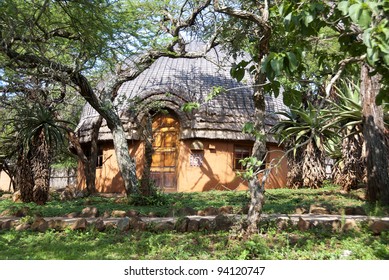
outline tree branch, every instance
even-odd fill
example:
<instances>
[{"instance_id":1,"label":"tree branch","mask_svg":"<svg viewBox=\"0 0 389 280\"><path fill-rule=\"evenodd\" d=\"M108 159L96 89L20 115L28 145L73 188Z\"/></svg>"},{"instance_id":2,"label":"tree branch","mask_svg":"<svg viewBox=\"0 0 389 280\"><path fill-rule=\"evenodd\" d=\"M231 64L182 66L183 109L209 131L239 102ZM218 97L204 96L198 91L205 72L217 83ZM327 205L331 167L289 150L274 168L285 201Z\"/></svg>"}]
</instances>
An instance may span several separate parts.
<instances>
[{"instance_id":1,"label":"tree branch","mask_svg":"<svg viewBox=\"0 0 389 280\"><path fill-rule=\"evenodd\" d=\"M236 9L229 7L224 7L226 6L221 7L219 4L219 0L214 0L214 7L215 11L232 16L242 19L251 21L265 28L270 28L270 27L267 22L269 14L268 11L269 6L268 5L268 1L265 1L265 7L261 7L262 12L262 16L260 16L254 13L247 11Z\"/></svg>"},{"instance_id":2,"label":"tree branch","mask_svg":"<svg viewBox=\"0 0 389 280\"><path fill-rule=\"evenodd\" d=\"M346 66L350 63L359 62L365 59L366 58L366 54L359 57L353 57L345 59L339 62L339 67L337 72L331 79L328 85L326 86L325 91L326 94L325 99L326 99L329 97L333 86L340 77Z\"/></svg>"}]
</instances>

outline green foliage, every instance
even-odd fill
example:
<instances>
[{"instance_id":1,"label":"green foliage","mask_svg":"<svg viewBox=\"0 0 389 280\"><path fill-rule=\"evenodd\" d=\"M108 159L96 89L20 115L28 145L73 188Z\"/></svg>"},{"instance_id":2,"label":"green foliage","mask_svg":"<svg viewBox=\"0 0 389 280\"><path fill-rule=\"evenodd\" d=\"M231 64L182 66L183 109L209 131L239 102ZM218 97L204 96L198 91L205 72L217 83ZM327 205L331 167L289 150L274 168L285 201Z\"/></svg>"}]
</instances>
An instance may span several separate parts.
<instances>
[{"instance_id":1,"label":"green foliage","mask_svg":"<svg viewBox=\"0 0 389 280\"><path fill-rule=\"evenodd\" d=\"M281 260L384 260L389 258L389 251L387 245L389 241L389 233L384 233L379 236L374 236L364 227L358 232L353 231L335 234L325 229L313 229L303 232L290 228L279 233L275 225L266 225L261 225L262 232L247 239L231 239L228 232L206 233L171 233L131 232L131 234L125 234L112 230L101 232L90 230L84 232L67 230L63 232L48 231L45 233L8 231L0 232L0 259L7 260L101 260L210 260L252 260L256 259ZM343 255L346 250L352 253L347 256Z\"/></svg>"},{"instance_id":2,"label":"green foliage","mask_svg":"<svg viewBox=\"0 0 389 280\"><path fill-rule=\"evenodd\" d=\"M301 107L297 108L291 108L289 112L278 112L276 113L283 117L276 125L272 127L271 131L279 136L279 141L281 144L287 141L293 142L294 152L296 152L298 147L307 145L308 141L313 141L319 150L323 151L329 140L336 139L337 134L334 129L337 126L333 123L328 123L327 115L323 111L315 109L310 102L306 108Z\"/></svg>"},{"instance_id":3,"label":"green foliage","mask_svg":"<svg viewBox=\"0 0 389 280\"><path fill-rule=\"evenodd\" d=\"M64 138L65 131L61 124L68 122L64 121L60 121L56 119L55 112L39 103L37 104L20 103L15 111L14 117L5 121L5 125L8 125L11 129L3 142L9 149L8 151L11 155L22 147L22 151L25 153L29 153L42 132L48 145L53 149L64 143Z\"/></svg>"},{"instance_id":4,"label":"green foliage","mask_svg":"<svg viewBox=\"0 0 389 280\"><path fill-rule=\"evenodd\" d=\"M192 111L200 108L200 104L196 102L188 102L184 104L181 109L182 110L185 112L192 112Z\"/></svg>"},{"instance_id":5,"label":"green foliage","mask_svg":"<svg viewBox=\"0 0 389 280\"><path fill-rule=\"evenodd\" d=\"M221 94L222 94L226 93L226 89L222 88L224 87L218 86L214 86L211 91L207 96L205 99L205 102L207 102L213 99Z\"/></svg>"},{"instance_id":6,"label":"green foliage","mask_svg":"<svg viewBox=\"0 0 389 280\"><path fill-rule=\"evenodd\" d=\"M135 206L130 199L124 198L121 199L92 196L85 198L66 201L60 201L56 195L51 195L52 199L44 206L37 205L33 203L13 203L11 199L0 200L0 213L10 208L14 213L26 206L30 209L30 216L37 214L47 217L63 216L73 212L80 212L84 208L92 205L98 208L101 213L114 210L126 210L133 209L138 211L142 214L146 215L150 212L154 212L159 216L163 216L167 214L170 208L175 207L177 202L184 207L187 206L199 210L209 207L218 207L229 205L233 207L234 213L238 213L242 208L248 204L250 200L249 193L246 191L206 191L208 192L185 193L169 193L160 195L162 202L154 201L156 205L152 204ZM311 189L307 188L297 189L272 189L266 190L267 203L264 206L264 213L276 213L293 214L297 206L307 208L311 204L319 203L324 204L335 211L340 211L341 208L347 206L363 206L366 212L371 215L378 215L380 216L389 214L389 208L376 205L371 205L359 199L365 190L351 190L350 193L345 194L341 192L339 187L328 183L320 189Z\"/></svg>"}]
</instances>

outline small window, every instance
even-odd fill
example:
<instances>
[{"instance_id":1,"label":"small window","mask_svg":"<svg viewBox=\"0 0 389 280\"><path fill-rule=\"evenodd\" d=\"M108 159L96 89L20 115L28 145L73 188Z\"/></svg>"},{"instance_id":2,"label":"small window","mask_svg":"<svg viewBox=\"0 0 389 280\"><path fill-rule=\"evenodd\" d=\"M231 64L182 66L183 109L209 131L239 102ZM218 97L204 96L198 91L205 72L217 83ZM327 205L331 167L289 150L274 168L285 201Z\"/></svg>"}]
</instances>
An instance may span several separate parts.
<instances>
[{"instance_id":1,"label":"small window","mask_svg":"<svg viewBox=\"0 0 389 280\"><path fill-rule=\"evenodd\" d=\"M190 155L190 166L193 167L201 167L203 165L204 157L204 153L202 152L192 152Z\"/></svg>"},{"instance_id":2,"label":"small window","mask_svg":"<svg viewBox=\"0 0 389 280\"><path fill-rule=\"evenodd\" d=\"M96 162L96 167L101 168L103 165L103 151L104 150L100 149L99 148Z\"/></svg>"},{"instance_id":3,"label":"small window","mask_svg":"<svg viewBox=\"0 0 389 280\"><path fill-rule=\"evenodd\" d=\"M241 160L251 156L251 152L252 148L248 146L235 146L234 151L234 169L237 170L243 170L245 169L241 162L240 162Z\"/></svg>"}]
</instances>

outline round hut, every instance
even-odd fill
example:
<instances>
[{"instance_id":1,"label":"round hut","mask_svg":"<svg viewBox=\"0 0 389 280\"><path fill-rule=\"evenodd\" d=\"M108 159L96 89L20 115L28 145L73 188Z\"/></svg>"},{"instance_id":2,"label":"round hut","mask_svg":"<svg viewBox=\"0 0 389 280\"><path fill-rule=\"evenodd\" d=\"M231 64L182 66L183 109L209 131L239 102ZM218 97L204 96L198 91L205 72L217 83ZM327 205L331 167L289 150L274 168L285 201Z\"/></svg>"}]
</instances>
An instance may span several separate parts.
<instances>
[{"instance_id":1,"label":"round hut","mask_svg":"<svg viewBox=\"0 0 389 280\"><path fill-rule=\"evenodd\" d=\"M254 106L252 99L253 91L248 78L239 83L230 76L231 66L237 62L222 56L220 51L211 50L205 58L160 58L134 80L124 83L121 87L115 104L120 115L127 133L129 151L137 163L137 173L140 178L143 170L145 149L144 140L147 133L147 120L152 124L152 139L153 151L151 169L151 176L158 187L167 192L181 192L204 191L216 189L234 190L247 188L247 183L236 174L243 169L240 160L250 155L254 140L252 136L242 132L244 124L253 121ZM101 192L125 192L116 161L111 134L103 120L98 137L99 155L97 163L96 180L97 190ZM97 113L88 103L84 108L76 131L86 150L91 140L93 124L98 117ZM266 127L270 128L279 119L274 113L285 109L281 97L266 96ZM267 187L270 188L284 187L286 183L287 166L284 160L276 170L272 170ZM272 135L267 134L268 157L265 162L269 163L276 158L280 158L283 153ZM84 187L82 168L79 168L79 186ZM191 110L182 110L192 104L198 104Z\"/></svg>"}]
</instances>

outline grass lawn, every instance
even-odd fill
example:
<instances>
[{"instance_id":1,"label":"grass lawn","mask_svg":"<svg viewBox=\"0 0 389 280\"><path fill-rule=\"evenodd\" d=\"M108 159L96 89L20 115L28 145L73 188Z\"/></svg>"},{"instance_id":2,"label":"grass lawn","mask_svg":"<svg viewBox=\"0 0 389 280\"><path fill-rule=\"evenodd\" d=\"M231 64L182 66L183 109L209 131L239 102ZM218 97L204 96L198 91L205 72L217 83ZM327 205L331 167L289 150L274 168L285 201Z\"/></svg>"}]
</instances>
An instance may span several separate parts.
<instances>
[{"instance_id":1,"label":"grass lawn","mask_svg":"<svg viewBox=\"0 0 389 280\"><path fill-rule=\"evenodd\" d=\"M162 233L144 232L131 232L123 233L113 229L101 232L91 229L83 232L67 230L61 232L49 231L42 233L27 231L0 231L0 259L108 259L267 259L319 259L323 260L340 259L389 259L389 232L385 232L378 236L373 235L363 223L359 230L342 233L336 233L323 229L313 229L303 232L292 227L282 231L277 230L276 224L271 223L261 224L261 233L246 240L238 238L234 232L203 232L189 233L167 232ZM134 209L144 214L152 212L162 216L172 210L187 206L200 210L210 206L217 207L231 205L237 213L249 200L247 192L219 192L213 191L201 193L181 193L161 195L157 199L143 202L147 206L140 206L139 200L134 200L94 197L63 202L54 199L44 206L29 204L32 214L40 213L45 216L57 216L81 210L87 206L96 206L102 214L105 211ZM282 189L266 191L265 213L294 213L296 207L304 207L309 209L309 204L322 204L335 211L346 206L362 206L369 215L388 215L388 209L368 204L358 198L358 193L342 194L336 186L329 186L318 190L305 189L299 190ZM26 204L16 204L9 200L1 200L0 205L0 213L7 209L16 209L26 206Z\"/></svg>"}]
</instances>

